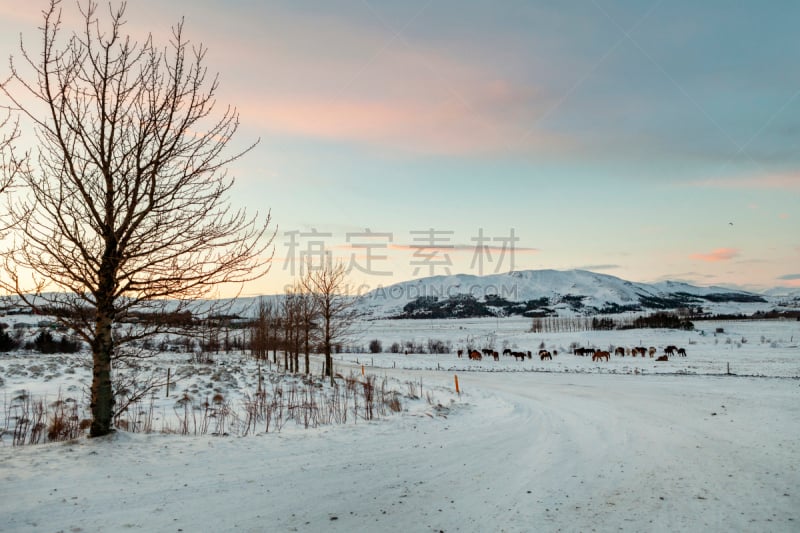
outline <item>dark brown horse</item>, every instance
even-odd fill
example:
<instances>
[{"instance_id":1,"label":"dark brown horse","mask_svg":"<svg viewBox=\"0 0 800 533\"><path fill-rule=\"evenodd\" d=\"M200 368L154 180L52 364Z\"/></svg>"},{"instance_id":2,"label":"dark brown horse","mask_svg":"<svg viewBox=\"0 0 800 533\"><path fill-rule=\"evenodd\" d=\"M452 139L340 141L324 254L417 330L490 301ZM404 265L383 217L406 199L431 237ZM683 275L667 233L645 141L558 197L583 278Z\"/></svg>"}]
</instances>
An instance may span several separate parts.
<instances>
[{"instance_id":1,"label":"dark brown horse","mask_svg":"<svg viewBox=\"0 0 800 533\"><path fill-rule=\"evenodd\" d=\"M541 361L548 360L552 360L552 355L549 351L545 350L540 350L539 354L540 358Z\"/></svg>"},{"instance_id":2,"label":"dark brown horse","mask_svg":"<svg viewBox=\"0 0 800 533\"><path fill-rule=\"evenodd\" d=\"M605 359L605 361L609 361L609 357L610 355L608 351L601 351L597 350L592 356L592 361L598 361L601 359Z\"/></svg>"}]
</instances>

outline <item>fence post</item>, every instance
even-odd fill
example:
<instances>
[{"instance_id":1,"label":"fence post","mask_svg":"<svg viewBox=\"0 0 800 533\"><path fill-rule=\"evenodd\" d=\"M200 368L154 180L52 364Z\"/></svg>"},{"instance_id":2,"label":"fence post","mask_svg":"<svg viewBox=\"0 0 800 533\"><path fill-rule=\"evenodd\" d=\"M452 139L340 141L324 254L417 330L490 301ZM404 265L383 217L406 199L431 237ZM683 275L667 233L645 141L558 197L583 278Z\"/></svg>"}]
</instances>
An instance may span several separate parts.
<instances>
[{"instance_id":1,"label":"fence post","mask_svg":"<svg viewBox=\"0 0 800 533\"><path fill-rule=\"evenodd\" d=\"M460 392L459 383L457 375L454 375L455 389L457 393L460 397Z\"/></svg>"},{"instance_id":2,"label":"fence post","mask_svg":"<svg viewBox=\"0 0 800 533\"><path fill-rule=\"evenodd\" d=\"M170 383L171 372L171 368L168 368L167 376L166 389L166 396L168 399L169 395Z\"/></svg>"}]
</instances>

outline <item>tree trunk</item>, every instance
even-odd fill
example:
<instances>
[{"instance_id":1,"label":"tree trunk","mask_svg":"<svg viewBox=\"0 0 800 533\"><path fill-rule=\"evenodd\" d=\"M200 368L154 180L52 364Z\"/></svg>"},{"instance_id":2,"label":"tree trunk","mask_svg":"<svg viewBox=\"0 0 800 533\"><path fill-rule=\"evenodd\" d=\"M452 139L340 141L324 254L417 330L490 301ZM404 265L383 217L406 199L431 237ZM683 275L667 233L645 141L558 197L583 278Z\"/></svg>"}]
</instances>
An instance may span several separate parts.
<instances>
[{"instance_id":1,"label":"tree trunk","mask_svg":"<svg viewBox=\"0 0 800 533\"><path fill-rule=\"evenodd\" d=\"M91 410L93 419L90 430L90 437L98 437L108 434L113 431L112 422L114 401L111 377L111 357L114 349L112 335L112 317L98 309L97 316L95 339L92 345L93 355L93 378L91 388Z\"/></svg>"},{"instance_id":2,"label":"tree trunk","mask_svg":"<svg viewBox=\"0 0 800 533\"><path fill-rule=\"evenodd\" d=\"M307 325L305 332L304 347L304 352L305 374L310 376L310 358L309 354L310 350L309 343L309 339L310 333Z\"/></svg>"}]
</instances>

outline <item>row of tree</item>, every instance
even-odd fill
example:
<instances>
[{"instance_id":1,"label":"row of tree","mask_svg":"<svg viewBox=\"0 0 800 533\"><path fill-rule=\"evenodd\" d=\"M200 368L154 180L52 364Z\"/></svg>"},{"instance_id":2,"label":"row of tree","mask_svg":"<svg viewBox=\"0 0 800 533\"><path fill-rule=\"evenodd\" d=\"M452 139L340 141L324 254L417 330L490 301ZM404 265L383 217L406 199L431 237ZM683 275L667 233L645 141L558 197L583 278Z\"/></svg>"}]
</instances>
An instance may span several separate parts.
<instances>
[{"instance_id":1,"label":"row of tree","mask_svg":"<svg viewBox=\"0 0 800 533\"><path fill-rule=\"evenodd\" d=\"M530 331L536 333L568 332L600 330L652 328L663 328L691 330L695 327L690 320L676 313L658 312L649 315L616 317L591 317L587 316L565 317L536 317L532 319Z\"/></svg>"},{"instance_id":2,"label":"row of tree","mask_svg":"<svg viewBox=\"0 0 800 533\"><path fill-rule=\"evenodd\" d=\"M299 356L304 353L304 373L310 373L310 354L313 346L319 346L325 357L323 375L329 377L332 384L334 375L332 354L334 346L344 340L351 332L357 317L353 299L344 294L346 283L346 269L342 263L327 263L316 268L306 264L305 274L288 289L281 299L275 302L260 298L255 318L251 326L250 348L255 358L267 360L271 350L273 363L277 363L277 350L283 351L284 367L291 372L300 372Z\"/></svg>"}]
</instances>

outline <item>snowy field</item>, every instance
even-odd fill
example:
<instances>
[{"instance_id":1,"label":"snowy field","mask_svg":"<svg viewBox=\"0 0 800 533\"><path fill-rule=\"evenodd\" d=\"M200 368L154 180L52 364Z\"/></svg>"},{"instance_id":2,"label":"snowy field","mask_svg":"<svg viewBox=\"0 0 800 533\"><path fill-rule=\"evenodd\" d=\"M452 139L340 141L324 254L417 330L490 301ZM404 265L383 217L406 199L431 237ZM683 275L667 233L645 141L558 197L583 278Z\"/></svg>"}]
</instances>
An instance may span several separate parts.
<instances>
[{"instance_id":1,"label":"snowy field","mask_svg":"<svg viewBox=\"0 0 800 533\"><path fill-rule=\"evenodd\" d=\"M385 352L394 342L403 346L408 342L425 347L430 339L450 344L452 350L464 349L471 343L475 349L490 348L501 353L506 348L515 351L532 352L534 358L520 362L509 356L501 356L498 362L484 357L480 362L457 358L456 354L345 354L340 358L376 366L415 369L440 369L456 371L527 371L634 374L640 373L725 374L729 371L739 375L778 377L800 377L800 322L779 320L696 321L695 331L659 329L644 329L542 333L530 333L531 319L513 317L500 319L406 320L380 320L367 323L361 330L362 345L366 346L371 339L380 340ZM656 362L650 358L613 356L614 347L654 346L660 356L668 344L684 348L688 354L686 358L672 357L666 362ZM572 356L572 345L610 351L612 355L609 362L593 362L591 358ZM550 361L539 361L539 347L559 353Z\"/></svg>"},{"instance_id":2,"label":"snowy field","mask_svg":"<svg viewBox=\"0 0 800 533\"><path fill-rule=\"evenodd\" d=\"M0 444L0 530L5 531L663 531L800 531L800 322L698 322L696 332L664 330L528 333L529 321L516 319L431 321L375 321L361 327L361 345L378 338L386 350L393 342L427 344L428 339L440 340L457 349L469 343L534 352L532 360L469 361L452 354L337 354L337 373L359 376L362 368L404 392L402 415L306 430L290 424L280 431L240 437L188 436L118 432L109 438L19 447ZM1 394L7 398L24 388L35 394L81 393L91 373L79 357L14 355L0 357ZM184 378L173 393L240 395L258 383L252 362L241 356L219 356L202 374ZM566 353L572 343L606 349L610 346L684 346L689 356L659 363L649 358L612 357L608 364ZM180 354L164 354L154 365L177 372L186 359ZM539 361L536 355L541 344L560 353L550 361ZM169 400L160 391L156 411L159 416L169 417ZM454 394L454 374L458 374L462 395Z\"/></svg>"}]
</instances>

